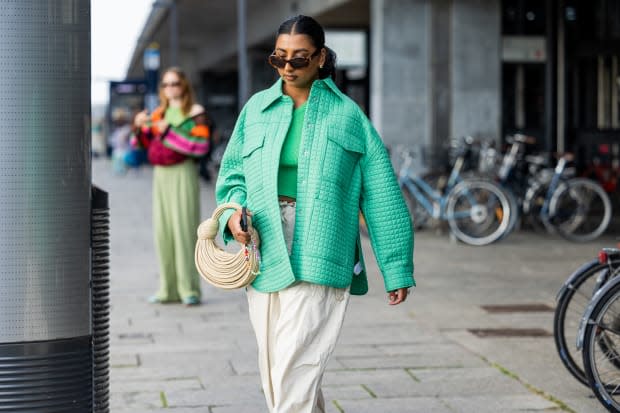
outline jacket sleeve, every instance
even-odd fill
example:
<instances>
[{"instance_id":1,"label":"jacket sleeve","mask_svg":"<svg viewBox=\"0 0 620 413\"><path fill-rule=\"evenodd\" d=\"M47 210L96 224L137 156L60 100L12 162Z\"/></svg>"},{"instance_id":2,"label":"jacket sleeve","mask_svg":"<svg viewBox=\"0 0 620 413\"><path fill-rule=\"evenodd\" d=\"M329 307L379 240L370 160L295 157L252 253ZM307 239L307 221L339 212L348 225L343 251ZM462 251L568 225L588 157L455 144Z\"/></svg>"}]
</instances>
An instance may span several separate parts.
<instances>
[{"instance_id":1,"label":"jacket sleeve","mask_svg":"<svg viewBox=\"0 0 620 413\"><path fill-rule=\"evenodd\" d=\"M229 202L235 202L244 206L246 199L246 188L243 167L243 159L241 155L244 141L244 127L245 123L246 109L244 108L240 114L228 143L220 165L220 168L215 190L216 201L218 205ZM228 228L227 223L234 210L227 210L222 215L219 221L219 226L225 244L234 239Z\"/></svg>"},{"instance_id":2,"label":"jacket sleeve","mask_svg":"<svg viewBox=\"0 0 620 413\"><path fill-rule=\"evenodd\" d=\"M130 146L135 149L148 149L150 143L153 138L151 128L146 126L141 128L134 128L130 137Z\"/></svg>"},{"instance_id":3,"label":"jacket sleeve","mask_svg":"<svg viewBox=\"0 0 620 413\"><path fill-rule=\"evenodd\" d=\"M191 120L186 122L179 126L170 126L165 134L163 142L165 146L175 151L188 156L195 157L200 157L206 155L209 149L209 143L210 131L207 122L207 117L203 114L195 117Z\"/></svg>"},{"instance_id":4,"label":"jacket sleeve","mask_svg":"<svg viewBox=\"0 0 620 413\"><path fill-rule=\"evenodd\" d=\"M383 275L385 288L388 291L415 286L413 256L414 235L409 212L401 192L387 151L380 137L368 119L364 115L363 120L366 133L366 154L360 159L362 175L361 208L367 224L371 243L380 270Z\"/></svg>"}]
</instances>

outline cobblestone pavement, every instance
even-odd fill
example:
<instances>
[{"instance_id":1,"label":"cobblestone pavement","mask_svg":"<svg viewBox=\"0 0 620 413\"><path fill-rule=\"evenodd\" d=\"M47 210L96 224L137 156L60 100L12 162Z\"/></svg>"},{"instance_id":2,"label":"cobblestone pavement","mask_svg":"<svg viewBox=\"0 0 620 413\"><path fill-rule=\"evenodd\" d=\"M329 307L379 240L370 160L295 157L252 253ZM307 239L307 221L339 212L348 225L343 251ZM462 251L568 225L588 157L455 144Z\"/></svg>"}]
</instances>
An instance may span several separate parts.
<instances>
[{"instance_id":1,"label":"cobblestone pavement","mask_svg":"<svg viewBox=\"0 0 620 413\"><path fill-rule=\"evenodd\" d=\"M599 247L616 243L612 236L582 246L555 238L529 233L517 233L490 247L471 247L449 241L448 235L427 231L416 235L415 263L418 286L406 304L390 308L369 245L365 245L371 286L369 295L352 298L341 339L322 383L330 413L421 413L600 412L605 411L591 394L565 371L556 354L552 338L547 333L539 337L478 337L471 330L485 328L536 328L552 332L552 311L494 313L483 310L482 305L543 304L553 308L555 293L569 273L581 263L594 258ZM114 413L163 411L173 413L266 413L258 372L255 342L247 314L247 305L243 291L223 292L203 283L204 305L197 307L147 304L147 297L156 290L158 274L151 233L151 168L130 171L125 176L115 175L107 160L93 160L93 183L110 193L112 246L111 265L111 406ZM214 207L213 186L201 183L202 217L206 218Z\"/></svg>"}]
</instances>

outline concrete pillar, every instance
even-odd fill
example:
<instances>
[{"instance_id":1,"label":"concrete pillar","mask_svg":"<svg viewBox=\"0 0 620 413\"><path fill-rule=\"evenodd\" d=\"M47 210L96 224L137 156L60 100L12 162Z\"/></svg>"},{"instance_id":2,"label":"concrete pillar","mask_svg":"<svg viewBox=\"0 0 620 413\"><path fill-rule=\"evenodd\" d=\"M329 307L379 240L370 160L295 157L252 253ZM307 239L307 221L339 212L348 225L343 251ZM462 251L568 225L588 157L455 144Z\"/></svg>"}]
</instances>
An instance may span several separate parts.
<instances>
[{"instance_id":1,"label":"concrete pillar","mask_svg":"<svg viewBox=\"0 0 620 413\"><path fill-rule=\"evenodd\" d=\"M425 148L425 160L430 167L440 164L447 158L446 146L451 138L468 135L484 138L499 139L501 107L501 72L500 47L501 43L500 4L495 0L371 0L371 118L389 146L400 144Z\"/></svg>"},{"instance_id":2,"label":"concrete pillar","mask_svg":"<svg viewBox=\"0 0 620 413\"><path fill-rule=\"evenodd\" d=\"M431 141L427 156L431 167L446 165L449 153L446 149L452 133L451 126L452 103L451 96L451 34L450 30L452 17L452 0L433 0L431 4L431 24L429 30L431 34L429 43L431 48L430 57L430 97L429 105L431 113L431 124L430 131Z\"/></svg>"},{"instance_id":3,"label":"concrete pillar","mask_svg":"<svg viewBox=\"0 0 620 413\"><path fill-rule=\"evenodd\" d=\"M488 139L500 140L501 128L501 4L496 0L459 0L453 2L452 9L451 64L451 102L452 108L451 125L453 137L468 135Z\"/></svg>"},{"instance_id":4,"label":"concrete pillar","mask_svg":"<svg viewBox=\"0 0 620 413\"><path fill-rule=\"evenodd\" d=\"M391 146L400 144L429 146L431 140L431 108L429 107L431 74L429 65L430 53L428 42L429 38L430 0L371 0L371 55L370 62L371 84L371 118L387 145Z\"/></svg>"}]
</instances>

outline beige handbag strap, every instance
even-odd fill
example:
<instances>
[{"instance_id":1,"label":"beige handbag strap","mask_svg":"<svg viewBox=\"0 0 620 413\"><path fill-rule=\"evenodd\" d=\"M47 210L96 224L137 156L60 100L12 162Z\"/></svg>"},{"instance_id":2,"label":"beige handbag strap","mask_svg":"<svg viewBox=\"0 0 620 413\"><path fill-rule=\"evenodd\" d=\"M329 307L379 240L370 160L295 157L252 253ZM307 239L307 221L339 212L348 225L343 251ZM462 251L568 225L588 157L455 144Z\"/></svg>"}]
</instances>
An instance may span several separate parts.
<instances>
[{"instance_id":1,"label":"beige handbag strap","mask_svg":"<svg viewBox=\"0 0 620 413\"><path fill-rule=\"evenodd\" d=\"M197 230L198 236L195 252L195 264L200 274L206 281L219 288L228 289L236 289L251 284L259 272L260 265L259 238L257 231L251 225L251 218L248 216L248 231L251 237L251 242L234 254L223 250L214 242L219 230L219 219L226 209L240 210L241 206L236 203L225 203L216 208L211 217L201 223Z\"/></svg>"}]
</instances>

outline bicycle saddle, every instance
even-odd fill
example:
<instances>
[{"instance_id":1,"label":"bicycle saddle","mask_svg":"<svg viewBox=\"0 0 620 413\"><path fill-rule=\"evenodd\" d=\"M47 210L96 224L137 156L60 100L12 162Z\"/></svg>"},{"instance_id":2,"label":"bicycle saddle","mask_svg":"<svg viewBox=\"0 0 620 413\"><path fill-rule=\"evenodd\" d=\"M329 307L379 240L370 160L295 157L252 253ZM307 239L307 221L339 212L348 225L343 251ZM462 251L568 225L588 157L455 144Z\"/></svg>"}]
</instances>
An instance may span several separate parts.
<instances>
[{"instance_id":1,"label":"bicycle saddle","mask_svg":"<svg viewBox=\"0 0 620 413\"><path fill-rule=\"evenodd\" d=\"M512 141L513 140L520 143L529 144L531 145L536 143L536 139L535 137L522 134L516 134L511 137ZM510 137L509 140L510 142Z\"/></svg>"},{"instance_id":2,"label":"bicycle saddle","mask_svg":"<svg viewBox=\"0 0 620 413\"><path fill-rule=\"evenodd\" d=\"M620 260L620 249L616 248L603 248L599 251L598 256L599 262L603 264L611 262L611 261L615 261Z\"/></svg>"},{"instance_id":3,"label":"bicycle saddle","mask_svg":"<svg viewBox=\"0 0 620 413\"><path fill-rule=\"evenodd\" d=\"M554 152L553 154L556 159L565 159L565 161L569 162L574 161L575 157L575 155L574 153L566 152Z\"/></svg>"},{"instance_id":4,"label":"bicycle saddle","mask_svg":"<svg viewBox=\"0 0 620 413\"><path fill-rule=\"evenodd\" d=\"M545 166L549 164L547 157L543 155L526 155L524 158L526 162L537 165L541 166Z\"/></svg>"}]
</instances>

